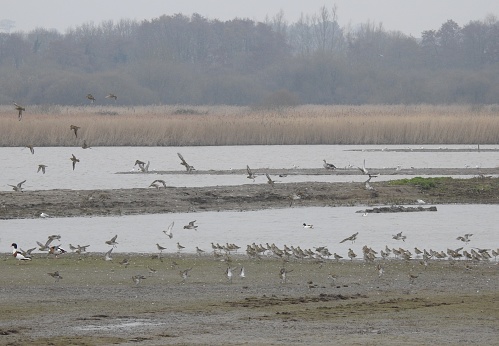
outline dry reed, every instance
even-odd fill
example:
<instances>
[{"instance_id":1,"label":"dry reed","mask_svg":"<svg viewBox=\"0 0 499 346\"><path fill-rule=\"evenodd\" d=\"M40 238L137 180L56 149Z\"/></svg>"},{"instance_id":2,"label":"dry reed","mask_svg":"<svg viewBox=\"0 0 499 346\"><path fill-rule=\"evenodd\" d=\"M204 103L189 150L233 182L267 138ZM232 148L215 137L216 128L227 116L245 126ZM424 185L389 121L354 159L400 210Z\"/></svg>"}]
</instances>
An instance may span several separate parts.
<instances>
[{"instance_id":1,"label":"dry reed","mask_svg":"<svg viewBox=\"0 0 499 346\"><path fill-rule=\"evenodd\" d=\"M433 106L429 105L401 106L372 105L364 106L326 106L306 105L293 108L277 110L257 110L246 107L216 106L148 106L138 107L86 106L82 107L42 106L28 107L21 122L17 120L17 113L12 106L0 106L0 146L70 146L81 145L84 138L90 146L187 146L210 145L259 145L329 144L499 144L499 106L484 106L477 108L461 105ZM70 128L71 123L81 127L77 140Z\"/></svg>"}]
</instances>

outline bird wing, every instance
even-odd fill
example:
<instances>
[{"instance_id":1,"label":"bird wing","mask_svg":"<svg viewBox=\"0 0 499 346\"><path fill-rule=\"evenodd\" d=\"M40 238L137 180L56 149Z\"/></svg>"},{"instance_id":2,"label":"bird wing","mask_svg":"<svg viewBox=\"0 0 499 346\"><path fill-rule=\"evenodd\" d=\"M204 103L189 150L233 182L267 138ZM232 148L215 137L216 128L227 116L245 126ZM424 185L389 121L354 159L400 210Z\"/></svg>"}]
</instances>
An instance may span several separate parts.
<instances>
[{"instance_id":1,"label":"bird wing","mask_svg":"<svg viewBox=\"0 0 499 346\"><path fill-rule=\"evenodd\" d=\"M182 162L181 164L187 165L187 163L183 157L180 153L177 153L178 157L180 158Z\"/></svg>"}]
</instances>

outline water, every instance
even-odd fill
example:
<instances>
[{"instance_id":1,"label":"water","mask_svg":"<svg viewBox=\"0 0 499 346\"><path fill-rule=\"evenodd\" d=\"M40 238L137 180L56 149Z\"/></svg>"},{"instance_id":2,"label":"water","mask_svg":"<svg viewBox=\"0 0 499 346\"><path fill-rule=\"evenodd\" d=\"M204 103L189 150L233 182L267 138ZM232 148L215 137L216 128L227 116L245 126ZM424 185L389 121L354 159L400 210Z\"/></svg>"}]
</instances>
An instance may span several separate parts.
<instances>
[{"instance_id":1,"label":"water","mask_svg":"<svg viewBox=\"0 0 499 346\"><path fill-rule=\"evenodd\" d=\"M497 205L438 205L436 212L391 213L362 215L360 207L324 207L279 209L243 212L211 212L139 215L115 217L65 218L10 220L0 221L1 233L0 243L5 252L14 240L24 249L36 246L35 240L44 242L50 234L61 234L61 245L90 245L88 250L94 252L105 252L111 247L104 242L117 234L118 245L114 252L158 253L156 242L167 248L166 253L175 253L177 241L185 247L184 253L195 253L196 245L207 252L212 251L211 242L223 244L234 243L242 247L243 254L247 244L257 244L274 243L281 248L284 244L311 248L326 245L331 252L336 252L345 257L350 247L360 255L362 246L367 245L377 250L387 247L402 247L412 251L414 247L438 250L454 249L465 245L455 237L472 232L471 242L466 247L499 248L499 235L494 221L499 210ZM174 220L173 238L169 239L162 231ZM338 243L355 232L360 232L356 242ZM186 230L182 227L192 220L197 220L198 230ZM405 242L393 240L391 236L401 231L407 238ZM315 225L313 229L302 228L303 222Z\"/></svg>"},{"instance_id":2,"label":"water","mask_svg":"<svg viewBox=\"0 0 499 346\"><path fill-rule=\"evenodd\" d=\"M308 146L241 146L207 147L97 147L90 149L63 147L50 147L36 148L33 156L27 148L0 148L0 162L2 162L2 172L0 176L0 191L8 191L12 189L9 185L14 185L26 179L24 186L27 190L68 189L86 190L97 189L146 188L154 179L164 179L169 186L184 186L188 187L247 184L249 181L245 175L187 175L176 154L179 150L188 162L198 170L218 170L245 169L247 164L254 170L265 168L322 168L323 158L339 167L360 166L366 159L366 166L372 168L388 168L400 166L404 168L459 168L469 167L490 168L499 167L499 155L495 152L397 152L381 151L381 149L408 148L420 149L420 146L346 146L326 145ZM312 181L333 182L349 181L360 182L365 180L365 176L309 176L289 176L281 181L291 182ZM150 171L178 171L178 174L115 174L119 172L128 172L138 168L133 166L137 159L151 162ZM80 160L73 172L70 158L72 153ZM46 174L37 173L38 164L44 164L48 166ZM468 149L475 147L464 145L454 145L447 148ZM392 179L391 176L381 176L377 180ZM498 149L493 146L481 146L482 149ZM265 179L259 178L255 183L265 183ZM437 149L441 146L424 146ZM365 151L350 151L361 148Z\"/></svg>"},{"instance_id":3,"label":"water","mask_svg":"<svg viewBox=\"0 0 499 346\"><path fill-rule=\"evenodd\" d=\"M50 234L60 234L63 247L89 244L91 252L106 252L110 247L104 243L117 233L119 245L114 252L157 253L156 243L167 247L167 252L176 252L176 242L186 246L185 252L194 253L196 246L211 252L211 243L234 243L242 247L252 243L274 243L280 247L285 244L310 248L327 245L331 251L346 256L349 247L359 253L364 244L379 250L385 246L411 248L415 247L439 250L464 246L456 237L466 233L474 233L467 247L499 248L499 233L494 230L499 207L495 205L440 205L437 212L400 213L392 214L371 214L366 217L356 212L361 207L313 208L298 208L244 212L199 212L201 213L79 218L61 218L0 221L0 248L9 251L11 242L17 242L24 249L36 246L35 240L44 242ZM219 170L244 169L248 163L253 169L266 168L321 168L323 158L339 167L360 166L365 158L367 167L380 168L392 167L443 168L470 167L493 168L499 166L499 155L495 152L410 152L370 151L374 149L421 148L419 146L242 146L220 147L98 147L90 149L60 147L36 148L33 156L27 148L0 148L0 157L3 167L0 176L0 190L11 190L8 184L14 185L26 178L24 187L28 190L55 189L100 189L145 188L155 179L163 179L171 186L202 186L251 184L245 175L187 175L176 153L181 152L187 161L199 170ZM282 180L287 182L308 181L365 181L365 176L289 176ZM115 174L132 170L136 159L151 161L150 170L173 171L178 170L178 174L161 175L139 174ZM169 239L162 233L173 220L175 224L173 239ZM356 244L338 242L356 232L360 232ZM197 220L198 231L182 229L190 220ZM405 242L394 241L391 236L402 231L407 237ZM48 165L47 174L35 173L40 163ZM70 158L74 153L80 160L73 172ZM303 222L314 224L314 229L310 230L301 228ZM472 146L455 145L447 148L468 149ZM497 149L493 146L482 146L481 149ZM255 183L265 183L264 178L258 178ZM440 146L424 146L436 149Z\"/></svg>"}]
</instances>

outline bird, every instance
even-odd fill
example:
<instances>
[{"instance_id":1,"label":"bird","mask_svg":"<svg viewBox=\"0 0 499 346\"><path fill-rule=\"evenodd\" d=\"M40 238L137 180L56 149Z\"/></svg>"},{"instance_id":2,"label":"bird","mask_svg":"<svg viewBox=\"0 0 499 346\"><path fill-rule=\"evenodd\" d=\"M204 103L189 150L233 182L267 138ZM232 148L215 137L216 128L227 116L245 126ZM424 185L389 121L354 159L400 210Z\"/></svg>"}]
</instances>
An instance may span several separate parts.
<instances>
[{"instance_id":1,"label":"bird","mask_svg":"<svg viewBox=\"0 0 499 346\"><path fill-rule=\"evenodd\" d=\"M125 258L119 262L119 264L124 266L126 269L130 263L128 258Z\"/></svg>"},{"instance_id":2,"label":"bird","mask_svg":"<svg viewBox=\"0 0 499 346\"><path fill-rule=\"evenodd\" d=\"M42 251L49 251L49 246L54 239L49 238L46 242L45 244L40 243L42 242L36 241L37 245L38 243L39 249L37 250Z\"/></svg>"},{"instance_id":3,"label":"bird","mask_svg":"<svg viewBox=\"0 0 499 346\"><path fill-rule=\"evenodd\" d=\"M455 239L458 240L459 240L466 243L470 242L471 239L469 238L474 234L464 234L464 236L460 236Z\"/></svg>"},{"instance_id":4,"label":"bird","mask_svg":"<svg viewBox=\"0 0 499 346\"><path fill-rule=\"evenodd\" d=\"M411 284L415 282L413 281L417 278L418 278L419 275L413 274L409 274L408 277L409 275L409 280Z\"/></svg>"},{"instance_id":5,"label":"bird","mask_svg":"<svg viewBox=\"0 0 499 346\"><path fill-rule=\"evenodd\" d=\"M137 275L132 276L132 279L135 284L135 285L139 285L142 280L145 279L146 279L146 277L142 275L139 274Z\"/></svg>"},{"instance_id":6,"label":"bird","mask_svg":"<svg viewBox=\"0 0 499 346\"><path fill-rule=\"evenodd\" d=\"M196 252L198 256L201 256L205 251L201 249L197 246L196 247Z\"/></svg>"},{"instance_id":7,"label":"bird","mask_svg":"<svg viewBox=\"0 0 499 346\"><path fill-rule=\"evenodd\" d=\"M343 258L343 257L335 253L334 252L333 257L334 257L336 261L338 261Z\"/></svg>"},{"instance_id":8,"label":"bird","mask_svg":"<svg viewBox=\"0 0 499 346\"><path fill-rule=\"evenodd\" d=\"M303 223L303 228L307 228L310 229L314 228L312 224L309 224Z\"/></svg>"},{"instance_id":9,"label":"bird","mask_svg":"<svg viewBox=\"0 0 499 346\"><path fill-rule=\"evenodd\" d=\"M168 226L167 230L162 231L165 233L166 237L167 236L171 239L173 236L172 229L174 225L174 222L173 222Z\"/></svg>"},{"instance_id":10,"label":"bird","mask_svg":"<svg viewBox=\"0 0 499 346\"><path fill-rule=\"evenodd\" d=\"M160 252L160 255L164 249L165 251L166 249L167 248L160 245L157 243L156 242L157 247Z\"/></svg>"},{"instance_id":11,"label":"bird","mask_svg":"<svg viewBox=\"0 0 499 346\"><path fill-rule=\"evenodd\" d=\"M9 184L7 185L12 187L14 191L19 192L23 192L23 189L22 184L23 184L27 181L25 180L21 182L16 185L11 185Z\"/></svg>"},{"instance_id":12,"label":"bird","mask_svg":"<svg viewBox=\"0 0 499 346\"><path fill-rule=\"evenodd\" d=\"M380 264L377 265L378 277L381 277L384 273L384 269L382 265Z\"/></svg>"},{"instance_id":13,"label":"bird","mask_svg":"<svg viewBox=\"0 0 499 346\"><path fill-rule=\"evenodd\" d=\"M63 278L58 271L56 271L52 273L46 273L49 275L54 278L55 278L56 283L57 282L61 279Z\"/></svg>"},{"instance_id":14,"label":"bird","mask_svg":"<svg viewBox=\"0 0 499 346\"><path fill-rule=\"evenodd\" d=\"M245 267L243 267L245 266L241 267L239 274L239 276L242 280L243 279L246 277L245 274Z\"/></svg>"},{"instance_id":15,"label":"bird","mask_svg":"<svg viewBox=\"0 0 499 346\"><path fill-rule=\"evenodd\" d=\"M266 176L268 180L267 183L271 185L273 188L274 186L275 181L272 180L268 173L266 173Z\"/></svg>"},{"instance_id":16,"label":"bird","mask_svg":"<svg viewBox=\"0 0 499 346\"><path fill-rule=\"evenodd\" d=\"M157 273L157 269L151 268L153 267L148 266L148 269L149 273L151 276Z\"/></svg>"},{"instance_id":17,"label":"bird","mask_svg":"<svg viewBox=\"0 0 499 346\"><path fill-rule=\"evenodd\" d=\"M71 129L74 133L76 138L77 138L77 133L80 128L81 127L79 127L75 125L70 125L70 131Z\"/></svg>"},{"instance_id":18,"label":"bird","mask_svg":"<svg viewBox=\"0 0 499 346\"><path fill-rule=\"evenodd\" d=\"M104 256L105 261L111 261L113 260L111 256L111 253L113 249L112 247L110 250L106 252L105 257Z\"/></svg>"},{"instance_id":19,"label":"bird","mask_svg":"<svg viewBox=\"0 0 499 346\"><path fill-rule=\"evenodd\" d=\"M27 145L24 147L30 149L30 151L33 155L34 153L34 149L33 145Z\"/></svg>"},{"instance_id":20,"label":"bird","mask_svg":"<svg viewBox=\"0 0 499 346\"><path fill-rule=\"evenodd\" d=\"M22 249L20 249L21 252L24 257L28 258L32 258L32 253L35 249L36 251L36 247L32 247L34 248L31 248L25 251Z\"/></svg>"},{"instance_id":21,"label":"bird","mask_svg":"<svg viewBox=\"0 0 499 346\"><path fill-rule=\"evenodd\" d=\"M20 250L18 250L18 246L16 243L12 243L11 246L13 249L12 253L15 258L21 261L28 261L32 259L29 257L24 256Z\"/></svg>"},{"instance_id":22,"label":"bird","mask_svg":"<svg viewBox=\"0 0 499 346\"><path fill-rule=\"evenodd\" d=\"M47 166L43 164L39 164L38 167L37 173L41 171L42 171L43 174L45 174Z\"/></svg>"},{"instance_id":23,"label":"bird","mask_svg":"<svg viewBox=\"0 0 499 346\"><path fill-rule=\"evenodd\" d=\"M115 101L117 100L117 96L115 94L111 93L110 93L106 96L105 97L105 98L110 99L114 99Z\"/></svg>"},{"instance_id":24,"label":"bird","mask_svg":"<svg viewBox=\"0 0 499 346\"><path fill-rule=\"evenodd\" d=\"M248 164L247 166L247 173L248 173L247 177L248 179L252 179L254 183L256 176L251 170Z\"/></svg>"},{"instance_id":25,"label":"bird","mask_svg":"<svg viewBox=\"0 0 499 346\"><path fill-rule=\"evenodd\" d=\"M161 187L156 183L162 184L165 189L166 187L166 182L164 180L158 179L156 180L155 180L148 186L151 187L156 187L158 189Z\"/></svg>"},{"instance_id":26,"label":"bird","mask_svg":"<svg viewBox=\"0 0 499 346\"><path fill-rule=\"evenodd\" d=\"M136 160L134 166L139 165L139 167L142 166L146 165L144 164L146 163L140 160Z\"/></svg>"},{"instance_id":27,"label":"bird","mask_svg":"<svg viewBox=\"0 0 499 346\"><path fill-rule=\"evenodd\" d=\"M226 275L230 283L232 283L233 275L233 270L234 272L236 268L231 268L230 266L228 267L227 267L226 271Z\"/></svg>"},{"instance_id":28,"label":"bird","mask_svg":"<svg viewBox=\"0 0 499 346\"><path fill-rule=\"evenodd\" d=\"M113 248L117 246L115 245L119 244L116 242L117 236L116 234L115 236L110 239L110 240L104 242L107 244L113 246Z\"/></svg>"},{"instance_id":29,"label":"bird","mask_svg":"<svg viewBox=\"0 0 499 346\"><path fill-rule=\"evenodd\" d=\"M349 256L352 261L356 256L357 258L357 256L352 249L349 248L348 254L348 258Z\"/></svg>"},{"instance_id":30,"label":"bird","mask_svg":"<svg viewBox=\"0 0 499 346\"><path fill-rule=\"evenodd\" d=\"M87 94L86 98L90 100L92 104L93 102L94 104L95 99L93 95L89 93L90 94Z\"/></svg>"},{"instance_id":31,"label":"bird","mask_svg":"<svg viewBox=\"0 0 499 346\"><path fill-rule=\"evenodd\" d=\"M405 240L407 237L403 235L402 236L402 232L401 232L397 233L398 234L392 236L392 239L399 240L401 240L405 242Z\"/></svg>"},{"instance_id":32,"label":"bird","mask_svg":"<svg viewBox=\"0 0 499 346\"><path fill-rule=\"evenodd\" d=\"M21 121L22 119L22 112L25 111L25 107L22 106L14 102L15 109L18 111L18 120Z\"/></svg>"},{"instance_id":33,"label":"bird","mask_svg":"<svg viewBox=\"0 0 499 346\"><path fill-rule=\"evenodd\" d=\"M55 240L60 240L61 238L61 236L59 235L50 235L49 237L48 235L48 239L52 241Z\"/></svg>"},{"instance_id":34,"label":"bird","mask_svg":"<svg viewBox=\"0 0 499 346\"><path fill-rule=\"evenodd\" d=\"M42 218L50 218L51 216L50 215L43 212L40 214L41 219Z\"/></svg>"},{"instance_id":35,"label":"bird","mask_svg":"<svg viewBox=\"0 0 499 346\"><path fill-rule=\"evenodd\" d=\"M149 167L150 165L150 161L146 162L148 163L146 165L143 161L137 160L136 161L134 166L137 165L139 166L140 171L144 173L148 172Z\"/></svg>"},{"instance_id":36,"label":"bird","mask_svg":"<svg viewBox=\"0 0 499 346\"><path fill-rule=\"evenodd\" d=\"M286 270L288 269L284 268L285 267L281 268L279 274L281 279L281 283L284 283L284 285L287 281L287 274L293 271L294 270Z\"/></svg>"},{"instance_id":37,"label":"bird","mask_svg":"<svg viewBox=\"0 0 499 346\"><path fill-rule=\"evenodd\" d=\"M195 219L194 221L190 221L189 224L184 226L183 228L186 229L192 229L197 230L198 226L194 224L196 221Z\"/></svg>"},{"instance_id":38,"label":"bird","mask_svg":"<svg viewBox=\"0 0 499 346\"><path fill-rule=\"evenodd\" d=\"M351 240L353 244L354 243L357 237L358 233L359 232L357 232L352 235L346 238L339 242L341 243L345 242L349 240L350 242Z\"/></svg>"},{"instance_id":39,"label":"bird","mask_svg":"<svg viewBox=\"0 0 499 346\"><path fill-rule=\"evenodd\" d=\"M183 157L180 153L177 153L177 154L181 161L181 165L185 166L187 173L191 173L195 168L187 163Z\"/></svg>"},{"instance_id":40,"label":"bird","mask_svg":"<svg viewBox=\"0 0 499 346\"><path fill-rule=\"evenodd\" d=\"M183 246L178 242L177 243L177 248L179 253L182 249L186 248Z\"/></svg>"},{"instance_id":41,"label":"bird","mask_svg":"<svg viewBox=\"0 0 499 346\"><path fill-rule=\"evenodd\" d=\"M364 174L369 174L369 173L365 166L365 160L363 161L363 165L362 167L358 167L359 170Z\"/></svg>"},{"instance_id":42,"label":"bird","mask_svg":"<svg viewBox=\"0 0 499 346\"><path fill-rule=\"evenodd\" d=\"M417 202L419 204L426 204L426 202L424 200L420 199L418 199Z\"/></svg>"},{"instance_id":43,"label":"bird","mask_svg":"<svg viewBox=\"0 0 499 346\"><path fill-rule=\"evenodd\" d=\"M51 246L49 249L49 254L51 254L58 258L58 256L67 252L67 251L62 248L58 245L54 246Z\"/></svg>"},{"instance_id":44,"label":"bird","mask_svg":"<svg viewBox=\"0 0 499 346\"><path fill-rule=\"evenodd\" d=\"M324 158L323 162L324 161L323 167L326 169L332 169L332 170L336 169L336 166L333 164L329 163L328 164Z\"/></svg>"},{"instance_id":45,"label":"bird","mask_svg":"<svg viewBox=\"0 0 499 346\"><path fill-rule=\"evenodd\" d=\"M86 140L84 140L82 146L83 149L91 149L91 148L88 144L87 146Z\"/></svg>"},{"instance_id":46,"label":"bird","mask_svg":"<svg viewBox=\"0 0 499 346\"><path fill-rule=\"evenodd\" d=\"M74 154L71 155L73 156L69 159L72 161L72 166L74 171L77 162L80 162L80 160L76 158Z\"/></svg>"},{"instance_id":47,"label":"bird","mask_svg":"<svg viewBox=\"0 0 499 346\"><path fill-rule=\"evenodd\" d=\"M181 283L185 283L185 280L189 277L189 273L192 269L192 267L184 270L180 270L179 273L182 279Z\"/></svg>"}]
</instances>

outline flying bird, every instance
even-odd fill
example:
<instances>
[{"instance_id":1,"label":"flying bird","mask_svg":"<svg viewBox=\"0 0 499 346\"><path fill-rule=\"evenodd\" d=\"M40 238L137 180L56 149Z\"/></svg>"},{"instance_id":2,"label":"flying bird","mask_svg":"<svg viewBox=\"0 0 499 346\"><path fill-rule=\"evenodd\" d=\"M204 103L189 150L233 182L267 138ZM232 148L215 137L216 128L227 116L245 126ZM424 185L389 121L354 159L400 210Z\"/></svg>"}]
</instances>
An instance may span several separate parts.
<instances>
[{"instance_id":1,"label":"flying bird","mask_svg":"<svg viewBox=\"0 0 499 346\"><path fill-rule=\"evenodd\" d=\"M466 243L470 242L471 239L469 238L474 234L464 234L464 236L460 236L456 238L456 239Z\"/></svg>"},{"instance_id":2,"label":"flying bird","mask_svg":"<svg viewBox=\"0 0 499 346\"><path fill-rule=\"evenodd\" d=\"M81 127L79 127L75 125L70 125L70 131L71 129L74 133L76 138L77 138L77 133L80 128Z\"/></svg>"},{"instance_id":3,"label":"flying bird","mask_svg":"<svg viewBox=\"0 0 499 346\"><path fill-rule=\"evenodd\" d=\"M192 221L190 221L189 224L184 226L183 228L186 229L192 229L197 230L198 226L196 225L195 224L196 220Z\"/></svg>"},{"instance_id":4,"label":"flying bird","mask_svg":"<svg viewBox=\"0 0 499 346\"><path fill-rule=\"evenodd\" d=\"M91 148L88 144L87 146L86 140L84 140L82 146L83 149L91 149Z\"/></svg>"},{"instance_id":5,"label":"flying bird","mask_svg":"<svg viewBox=\"0 0 499 346\"><path fill-rule=\"evenodd\" d=\"M357 237L358 233L359 232L357 232L352 235L346 238L339 242L342 243L348 241L352 241L352 243L354 243Z\"/></svg>"},{"instance_id":6,"label":"flying bird","mask_svg":"<svg viewBox=\"0 0 499 346\"><path fill-rule=\"evenodd\" d=\"M38 167L37 173L41 171L42 171L43 174L45 174L47 166L43 164L39 164Z\"/></svg>"},{"instance_id":7,"label":"flying bird","mask_svg":"<svg viewBox=\"0 0 499 346\"><path fill-rule=\"evenodd\" d=\"M362 167L358 167L359 170L364 174L369 174L369 173L365 166L365 160L364 158L363 165Z\"/></svg>"},{"instance_id":8,"label":"flying bird","mask_svg":"<svg viewBox=\"0 0 499 346\"><path fill-rule=\"evenodd\" d=\"M22 184L23 184L27 181L25 180L21 182L16 185L11 185L9 184L7 185L12 187L14 191L19 192L23 192L23 189Z\"/></svg>"},{"instance_id":9,"label":"flying bird","mask_svg":"<svg viewBox=\"0 0 499 346\"><path fill-rule=\"evenodd\" d=\"M160 187L159 183L160 184L162 184L164 188L168 187L166 186L166 182L164 180L158 179L156 180L155 180L148 186L151 187L156 187L154 188L159 189Z\"/></svg>"},{"instance_id":10,"label":"flying bird","mask_svg":"<svg viewBox=\"0 0 499 346\"><path fill-rule=\"evenodd\" d=\"M254 183L256 176L251 170L248 164L247 166L247 173L248 173L247 177L248 179L252 179Z\"/></svg>"},{"instance_id":11,"label":"flying bird","mask_svg":"<svg viewBox=\"0 0 499 346\"><path fill-rule=\"evenodd\" d=\"M132 279L135 284L135 285L139 285L142 280L146 279L146 277L142 275L138 274L139 275L132 276Z\"/></svg>"},{"instance_id":12,"label":"flying bird","mask_svg":"<svg viewBox=\"0 0 499 346\"><path fill-rule=\"evenodd\" d=\"M33 155L34 153L34 149L33 145L27 145L24 147L30 149L30 151Z\"/></svg>"},{"instance_id":13,"label":"flying bird","mask_svg":"<svg viewBox=\"0 0 499 346\"><path fill-rule=\"evenodd\" d=\"M182 283L185 283L185 280L189 277L189 273L192 269L192 267L184 270L180 270L179 273L182 278Z\"/></svg>"},{"instance_id":14,"label":"flying bird","mask_svg":"<svg viewBox=\"0 0 499 346\"><path fill-rule=\"evenodd\" d=\"M57 282L61 279L63 278L58 271L53 272L55 273L46 273L49 275L54 278L55 278L56 283Z\"/></svg>"},{"instance_id":15,"label":"flying bird","mask_svg":"<svg viewBox=\"0 0 499 346\"><path fill-rule=\"evenodd\" d=\"M113 249L112 247L107 253L106 251L105 258L104 256L105 261L111 261L113 260L111 256L111 253Z\"/></svg>"},{"instance_id":16,"label":"flying bird","mask_svg":"<svg viewBox=\"0 0 499 346\"><path fill-rule=\"evenodd\" d=\"M90 100L92 104L94 103L95 99L93 95L91 94L87 94L86 98Z\"/></svg>"},{"instance_id":17,"label":"flying bird","mask_svg":"<svg viewBox=\"0 0 499 346\"><path fill-rule=\"evenodd\" d=\"M117 100L117 96L115 94L111 93L110 93L106 96L105 97L105 98L110 99L114 99L115 101Z\"/></svg>"},{"instance_id":18,"label":"flying bird","mask_svg":"<svg viewBox=\"0 0 499 346\"><path fill-rule=\"evenodd\" d=\"M397 233L398 234L392 236L392 239L399 240L401 240L405 242L406 236L402 235L402 232L401 232Z\"/></svg>"},{"instance_id":19,"label":"flying bird","mask_svg":"<svg viewBox=\"0 0 499 346\"><path fill-rule=\"evenodd\" d=\"M111 240L105 241L105 243L114 247L117 247L115 246L119 243L116 242L117 236L116 234L115 236L110 239Z\"/></svg>"},{"instance_id":20,"label":"flying bird","mask_svg":"<svg viewBox=\"0 0 499 346\"><path fill-rule=\"evenodd\" d=\"M183 157L180 153L177 153L177 154L181 161L181 165L185 166L186 170L189 173L196 169L195 168L187 163Z\"/></svg>"},{"instance_id":21,"label":"flying bird","mask_svg":"<svg viewBox=\"0 0 499 346\"><path fill-rule=\"evenodd\" d=\"M21 106L14 102L15 109L18 111L18 120L21 121L22 119L22 112L25 111L25 107Z\"/></svg>"},{"instance_id":22,"label":"flying bird","mask_svg":"<svg viewBox=\"0 0 499 346\"><path fill-rule=\"evenodd\" d=\"M266 173L266 176L268 180L267 183L271 185L273 188L274 186L275 181L272 180L268 173Z\"/></svg>"},{"instance_id":23,"label":"flying bird","mask_svg":"<svg viewBox=\"0 0 499 346\"><path fill-rule=\"evenodd\" d=\"M165 233L166 237L167 236L171 239L173 236L172 229L174 225L174 222L173 222L168 226L167 230L162 231Z\"/></svg>"},{"instance_id":24,"label":"flying bird","mask_svg":"<svg viewBox=\"0 0 499 346\"><path fill-rule=\"evenodd\" d=\"M73 156L69 159L72 161L72 166L74 171L77 162L80 162L80 160L76 158L74 154L71 155Z\"/></svg>"}]
</instances>

